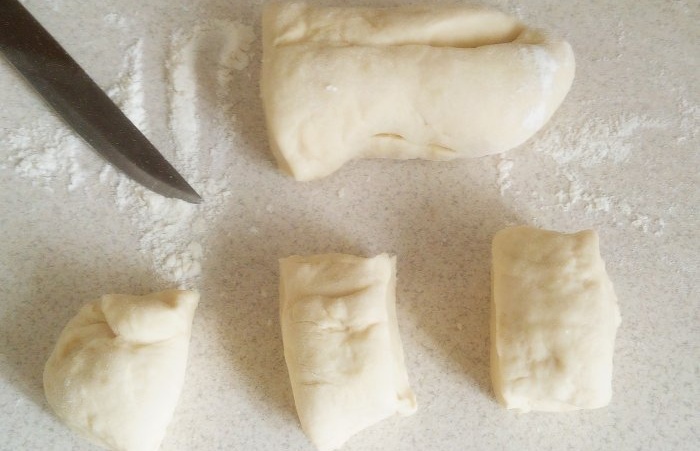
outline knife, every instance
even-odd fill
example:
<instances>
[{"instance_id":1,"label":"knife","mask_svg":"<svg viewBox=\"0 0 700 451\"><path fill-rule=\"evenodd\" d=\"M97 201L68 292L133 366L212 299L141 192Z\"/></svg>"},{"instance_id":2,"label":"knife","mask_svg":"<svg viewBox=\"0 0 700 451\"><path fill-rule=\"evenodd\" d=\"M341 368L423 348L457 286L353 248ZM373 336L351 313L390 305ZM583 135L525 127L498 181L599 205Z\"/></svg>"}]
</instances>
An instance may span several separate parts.
<instances>
[{"instance_id":1,"label":"knife","mask_svg":"<svg viewBox=\"0 0 700 451\"><path fill-rule=\"evenodd\" d=\"M18 0L0 0L0 50L10 62L61 117L70 126L88 143L110 163L147 188L166 197L175 197L194 204L203 201L195 191L100 88L26 9Z\"/></svg>"}]
</instances>

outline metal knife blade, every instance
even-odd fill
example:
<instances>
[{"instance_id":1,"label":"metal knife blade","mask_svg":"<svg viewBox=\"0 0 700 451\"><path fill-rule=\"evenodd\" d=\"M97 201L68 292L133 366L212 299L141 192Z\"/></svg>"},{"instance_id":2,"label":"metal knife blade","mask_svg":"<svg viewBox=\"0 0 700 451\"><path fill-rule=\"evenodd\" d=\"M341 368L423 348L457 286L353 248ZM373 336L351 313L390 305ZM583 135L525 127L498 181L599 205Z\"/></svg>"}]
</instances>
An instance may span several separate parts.
<instances>
[{"instance_id":1,"label":"metal knife blade","mask_svg":"<svg viewBox=\"0 0 700 451\"><path fill-rule=\"evenodd\" d=\"M167 197L176 197L194 204L203 201L195 191L155 148L139 130L18 0L0 0L0 50L8 60L63 119L69 125L102 156L134 180L153 191Z\"/></svg>"}]
</instances>

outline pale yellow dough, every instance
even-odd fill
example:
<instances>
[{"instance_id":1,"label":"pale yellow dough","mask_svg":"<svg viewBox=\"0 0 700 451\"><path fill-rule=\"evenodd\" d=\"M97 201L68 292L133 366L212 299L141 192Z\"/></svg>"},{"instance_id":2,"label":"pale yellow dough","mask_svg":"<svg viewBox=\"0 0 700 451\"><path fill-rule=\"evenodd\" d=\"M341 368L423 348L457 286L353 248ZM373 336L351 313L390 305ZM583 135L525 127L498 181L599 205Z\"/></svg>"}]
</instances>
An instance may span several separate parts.
<instances>
[{"instance_id":1,"label":"pale yellow dough","mask_svg":"<svg viewBox=\"0 0 700 451\"><path fill-rule=\"evenodd\" d=\"M433 5L392 8L318 8L302 3L268 5L263 18L263 61L261 86L270 144L280 167L298 180L311 180L330 175L350 159L371 157L380 158L447 160L464 157L474 157L506 151L523 143L547 122L567 94L574 76L574 55L568 43L541 30L529 28L514 18L494 10L470 6L442 8Z\"/></svg>"},{"instance_id":2,"label":"pale yellow dough","mask_svg":"<svg viewBox=\"0 0 700 451\"><path fill-rule=\"evenodd\" d=\"M611 400L614 341L621 320L616 296L599 253L598 235L591 230L570 234L565 234L528 227L515 227L499 231L493 241L491 335L491 369L493 386L497 397L507 408L522 411L561 411L599 408L607 405Z\"/></svg>"},{"instance_id":3,"label":"pale yellow dough","mask_svg":"<svg viewBox=\"0 0 700 451\"><path fill-rule=\"evenodd\" d=\"M294 256L280 260L280 312L285 356L301 426L312 442L322 451L337 449L357 432L395 414L408 415L416 410L415 397L409 386L395 311L395 258L383 254L370 259L340 254L328 254L304 257Z\"/></svg>"},{"instance_id":4,"label":"pale yellow dough","mask_svg":"<svg viewBox=\"0 0 700 451\"><path fill-rule=\"evenodd\" d=\"M86 304L63 330L44 369L44 387L47 401L58 417L79 434L108 449L124 451L156 451L163 439L177 403L184 381L192 321L200 296L192 291L169 290L144 296L106 295L99 300Z\"/></svg>"}]
</instances>

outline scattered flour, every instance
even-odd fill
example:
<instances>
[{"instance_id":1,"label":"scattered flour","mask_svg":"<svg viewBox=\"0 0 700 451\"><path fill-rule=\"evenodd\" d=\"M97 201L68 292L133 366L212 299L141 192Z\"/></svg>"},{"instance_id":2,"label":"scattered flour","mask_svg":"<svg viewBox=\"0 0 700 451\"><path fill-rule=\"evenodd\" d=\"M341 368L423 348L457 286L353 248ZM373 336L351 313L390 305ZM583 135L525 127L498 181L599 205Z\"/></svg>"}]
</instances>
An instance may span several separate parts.
<instances>
[{"instance_id":1,"label":"scattered flour","mask_svg":"<svg viewBox=\"0 0 700 451\"><path fill-rule=\"evenodd\" d=\"M103 21L104 19L105 23L113 27L120 28L125 28L128 26L128 22L126 18L115 13L109 13L104 16Z\"/></svg>"},{"instance_id":2,"label":"scattered flour","mask_svg":"<svg viewBox=\"0 0 700 451\"><path fill-rule=\"evenodd\" d=\"M663 123L647 118L623 114L618 116L609 118L587 117L577 118L577 123L571 126L553 127L548 129L541 137L536 139L533 144L536 151L544 152L561 165L573 164L585 168L596 166L605 163L619 163L626 160L633 148L632 138L643 130L648 129L666 127Z\"/></svg>"},{"instance_id":3,"label":"scattered flour","mask_svg":"<svg viewBox=\"0 0 700 451\"><path fill-rule=\"evenodd\" d=\"M247 53L254 39L254 35L250 27L243 26L237 23L219 20L209 25L208 28L200 28L198 32L201 34L213 34L223 42L218 53L216 69L217 81L217 86L219 93L225 95L231 83L234 71L239 71L245 69L249 63L249 57Z\"/></svg>"},{"instance_id":4,"label":"scattered flour","mask_svg":"<svg viewBox=\"0 0 700 451\"><path fill-rule=\"evenodd\" d=\"M193 39L187 41L182 45L175 47L175 53L167 63L169 88L168 92L169 112L169 126L171 134L175 140L176 148L181 157L185 157L197 149L200 129L199 124L197 95L196 60L197 41Z\"/></svg>"},{"instance_id":5,"label":"scattered flour","mask_svg":"<svg viewBox=\"0 0 700 451\"><path fill-rule=\"evenodd\" d=\"M200 131L198 124L198 104L216 102L218 107L218 123L229 124L233 106L230 100L230 85L235 72L246 68L249 62L247 53L254 38L252 28L236 22L216 20L208 23L198 25L190 32L179 32L173 36L171 46L171 55L167 65L168 69L170 88L169 97L170 111L169 124L180 152L188 153L188 149L197 149Z\"/></svg>"},{"instance_id":6,"label":"scattered flour","mask_svg":"<svg viewBox=\"0 0 700 451\"><path fill-rule=\"evenodd\" d=\"M0 167L13 169L19 176L30 180L32 184L53 191L54 185L59 182L66 183L68 191L73 191L84 185L87 175L81 166L79 156L88 149L86 144L78 137L73 134L65 125L47 113L35 121L30 126L10 131L2 142L10 149L8 161L0 163Z\"/></svg>"},{"instance_id":7,"label":"scattered flour","mask_svg":"<svg viewBox=\"0 0 700 451\"><path fill-rule=\"evenodd\" d=\"M501 195L503 196L507 190L511 188L512 183L511 176L511 171L514 164L513 160L501 156L501 159L497 166L498 175L497 182Z\"/></svg>"},{"instance_id":8,"label":"scattered flour","mask_svg":"<svg viewBox=\"0 0 700 451\"><path fill-rule=\"evenodd\" d=\"M552 159L555 164L555 180L559 180L560 187L554 194L554 204L549 204L544 194L535 192L533 196L541 208L558 210L569 212L580 209L587 215L612 215L616 224L620 226L628 225L645 233L662 234L665 226L664 220L648 214L634 211L626 201L589 184L584 175L586 169L592 168L605 164L614 165L624 162L635 148L633 138L643 131L655 128L665 127L664 123L649 118L624 114L609 118L587 117L578 117L575 124L552 127L533 140L531 145L534 150ZM496 183L502 196L514 186L514 178L510 175L514 165L513 161L502 156L496 167L497 173Z\"/></svg>"},{"instance_id":9,"label":"scattered flour","mask_svg":"<svg viewBox=\"0 0 700 451\"><path fill-rule=\"evenodd\" d=\"M142 132L147 133L147 127L143 81L143 40L139 40L127 48L122 65L122 69L117 80L106 92L125 114Z\"/></svg>"},{"instance_id":10,"label":"scattered flour","mask_svg":"<svg viewBox=\"0 0 700 451\"><path fill-rule=\"evenodd\" d=\"M695 139L700 131L699 123L700 125L700 106L691 102L686 96L682 96L677 100L680 119L680 129L685 132L676 138L677 143L681 143L689 139Z\"/></svg>"},{"instance_id":11,"label":"scattered flour","mask_svg":"<svg viewBox=\"0 0 700 451\"><path fill-rule=\"evenodd\" d=\"M195 285L201 273L201 264L204 253L203 244L208 224L219 213L226 199L231 195L226 178L206 177L213 169L212 155L230 145L229 141L221 142L222 148L203 148L202 134L208 124L223 123L213 119L227 106L221 103L207 106L201 102L202 90L212 75L218 80L217 91L223 91L238 71L246 68L248 63L247 51L253 39L251 28L235 22L215 21L204 25L197 25L191 33L176 33L171 42L171 55L166 65L168 92L168 126L175 144L176 154L173 164L204 199L204 203L196 205L160 196L137 185L107 166L103 172L112 173L111 182L115 189L118 208L128 211L141 234L141 251L152 258L154 267L160 276L167 281L184 285ZM126 69L113 94L117 98L122 98L125 112L133 114L135 120L145 119L145 109L143 103L142 66L143 53L140 46L132 46L133 52L127 52L125 59ZM220 57L217 64L210 65L198 55L216 52ZM219 35L222 39L215 40L210 37Z\"/></svg>"},{"instance_id":12,"label":"scattered flour","mask_svg":"<svg viewBox=\"0 0 700 451\"><path fill-rule=\"evenodd\" d=\"M226 178L203 177L214 169L212 160L216 152L230 149L231 140L221 140L221 147L203 149L200 139L203 128L213 123L221 128L226 122L222 112L230 108L229 97L222 95L238 72L248 66L247 52L254 37L251 28L235 22L216 21L194 27L191 33L178 33L172 40L172 56L166 65L168 90L169 126L177 155L168 158L184 177L205 199L199 206L163 197L148 190L107 164L94 171L81 165L90 149L87 145L61 122L48 112L29 127L10 132L2 142L11 149L9 161L2 162L0 166L13 169L15 173L51 191L62 184L70 191L86 186L92 178L112 190L116 207L127 215L139 234L140 253L151 262L154 272L165 282L183 287L196 286L201 270L207 225L218 214L230 193ZM149 115L145 100L144 65L144 43L139 39L126 48L119 76L106 92L133 122L143 131L147 132ZM209 105L201 105L201 89L212 77L217 80L215 95L207 98ZM123 26L127 23L118 16L108 15L104 22L116 26ZM216 65L197 58L199 54L218 54ZM218 131L224 135L231 135L231 130Z\"/></svg>"},{"instance_id":13,"label":"scattered flour","mask_svg":"<svg viewBox=\"0 0 700 451\"><path fill-rule=\"evenodd\" d=\"M54 11L58 12L62 10L64 7L64 0L47 0L46 2L49 7Z\"/></svg>"},{"instance_id":14,"label":"scattered flour","mask_svg":"<svg viewBox=\"0 0 700 451\"><path fill-rule=\"evenodd\" d=\"M85 153L91 151L85 142L49 111L44 111L30 126L10 131L3 142L10 149L9 158L2 166L12 168L20 176L29 180L34 184L52 191L58 182L65 181L68 192L85 186L87 180L95 174L80 163L86 160ZM106 91L132 121L143 131L146 124L141 76L142 72L142 42L138 41L126 50L124 68L121 72L116 83Z\"/></svg>"}]
</instances>

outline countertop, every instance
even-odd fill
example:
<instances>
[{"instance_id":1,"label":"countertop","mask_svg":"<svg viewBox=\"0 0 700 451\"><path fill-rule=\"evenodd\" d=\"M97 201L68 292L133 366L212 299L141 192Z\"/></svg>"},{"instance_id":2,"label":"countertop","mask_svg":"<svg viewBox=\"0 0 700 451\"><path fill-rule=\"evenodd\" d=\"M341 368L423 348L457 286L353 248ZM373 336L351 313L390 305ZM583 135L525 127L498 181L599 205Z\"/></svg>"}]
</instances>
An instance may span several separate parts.
<instances>
[{"instance_id":1,"label":"countertop","mask_svg":"<svg viewBox=\"0 0 700 451\"><path fill-rule=\"evenodd\" d=\"M63 125L4 60L0 63L0 450L96 450L61 424L49 409L42 391L42 368L62 328L84 303L106 293L144 293L177 285L200 290L202 300L195 316L185 388L161 450L313 450L298 424L283 355L278 313L278 259L293 254L340 252L371 256L385 251L398 256L398 314L409 377L420 407L414 416L390 418L352 437L343 450L628 450L692 450L700 444L700 308L698 295L700 183L699 130L700 4L692 0L558 2L552 0L482 1L566 38L575 50L577 70L572 90L550 122L530 141L504 154L450 162L364 160L351 163L324 180L300 184L278 171L268 148L258 86L261 55L260 1L188 0L120 1L26 0L26 5L100 85L104 86L160 150L206 199L199 207L159 198L112 170ZM612 402L604 409L559 414L510 412L497 404L490 386L488 348L490 242L496 231L517 223L564 231L595 228L601 236L601 251L619 299L622 321L615 346ZM399 0L362 3L397 5Z\"/></svg>"}]
</instances>

